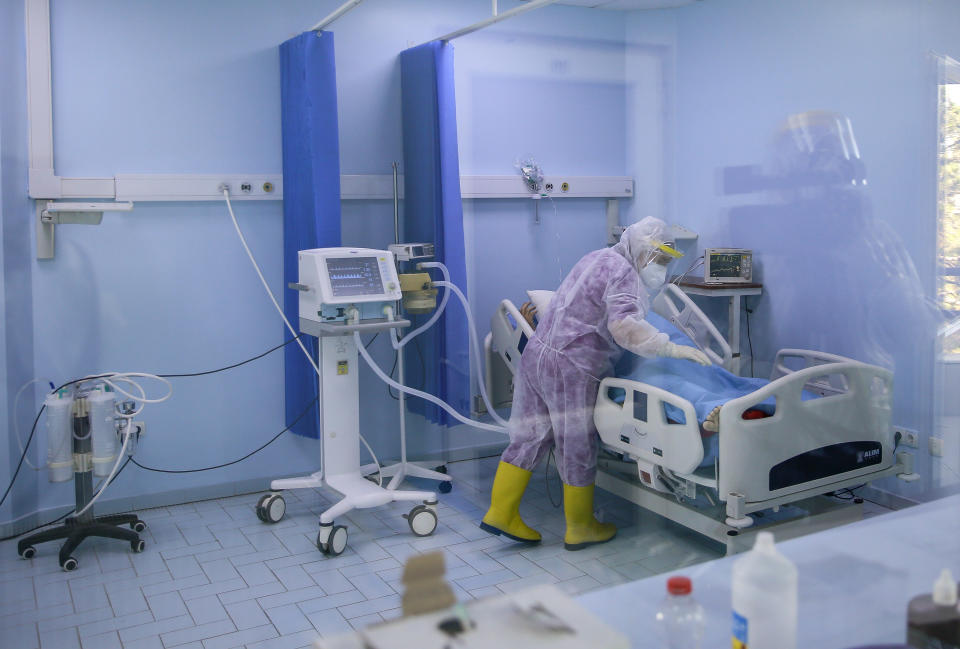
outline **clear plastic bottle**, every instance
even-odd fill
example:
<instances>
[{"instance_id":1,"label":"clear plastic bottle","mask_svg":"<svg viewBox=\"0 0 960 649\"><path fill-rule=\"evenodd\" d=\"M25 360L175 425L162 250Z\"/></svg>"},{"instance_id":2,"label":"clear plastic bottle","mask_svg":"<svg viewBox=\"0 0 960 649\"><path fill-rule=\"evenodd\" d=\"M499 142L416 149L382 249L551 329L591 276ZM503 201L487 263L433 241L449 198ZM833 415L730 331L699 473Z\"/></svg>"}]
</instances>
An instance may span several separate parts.
<instances>
[{"instance_id":1,"label":"clear plastic bottle","mask_svg":"<svg viewBox=\"0 0 960 649\"><path fill-rule=\"evenodd\" d=\"M732 645L734 649L796 649L797 625L797 596L798 574L795 565L775 549L773 533L759 532L753 549L734 562L732 574L733 640Z\"/></svg>"},{"instance_id":2,"label":"clear plastic bottle","mask_svg":"<svg viewBox=\"0 0 960 649\"><path fill-rule=\"evenodd\" d=\"M657 613L656 618L664 649L699 649L704 631L704 615L703 608L692 596L692 584L689 578L681 576L668 578L667 586L668 595L663 601Z\"/></svg>"}]
</instances>

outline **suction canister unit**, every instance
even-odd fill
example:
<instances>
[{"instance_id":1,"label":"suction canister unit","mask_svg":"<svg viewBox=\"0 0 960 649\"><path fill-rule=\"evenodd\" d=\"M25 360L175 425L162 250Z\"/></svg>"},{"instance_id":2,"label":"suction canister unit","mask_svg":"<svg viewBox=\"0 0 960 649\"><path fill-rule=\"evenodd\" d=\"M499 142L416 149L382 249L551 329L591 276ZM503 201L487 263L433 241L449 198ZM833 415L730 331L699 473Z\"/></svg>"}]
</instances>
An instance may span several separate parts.
<instances>
[{"instance_id":1,"label":"suction canister unit","mask_svg":"<svg viewBox=\"0 0 960 649\"><path fill-rule=\"evenodd\" d=\"M90 424L92 439L92 452L93 472L96 477L105 477L109 474L116 460L119 447L119 442L115 425L115 395L104 386L100 386L86 396L90 410Z\"/></svg>"},{"instance_id":2,"label":"suction canister unit","mask_svg":"<svg viewBox=\"0 0 960 649\"><path fill-rule=\"evenodd\" d=\"M48 478L51 482L64 482L73 478L74 472L72 453L72 405L74 400L71 392L67 390L59 390L58 392L48 395L45 400L45 405L47 432L47 456Z\"/></svg>"}]
</instances>

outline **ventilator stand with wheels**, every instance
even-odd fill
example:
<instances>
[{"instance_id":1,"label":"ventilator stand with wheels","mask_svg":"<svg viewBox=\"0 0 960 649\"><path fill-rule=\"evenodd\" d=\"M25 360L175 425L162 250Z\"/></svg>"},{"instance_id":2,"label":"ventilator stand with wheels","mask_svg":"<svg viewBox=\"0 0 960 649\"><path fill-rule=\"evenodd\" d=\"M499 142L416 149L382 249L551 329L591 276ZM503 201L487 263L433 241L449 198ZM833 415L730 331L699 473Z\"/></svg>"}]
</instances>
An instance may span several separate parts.
<instances>
[{"instance_id":1,"label":"ventilator stand with wheels","mask_svg":"<svg viewBox=\"0 0 960 649\"><path fill-rule=\"evenodd\" d=\"M399 402L400 446L401 457L399 462L379 469L380 475L391 478L386 489L396 490L407 476L440 481L437 487L439 492L443 494L450 493L452 489L452 477L446 474L446 467L442 465L434 469L427 468L420 463L408 461L406 443L406 409L405 400L406 394L402 391L398 391ZM405 385L404 361L404 349L397 350L398 381L401 385ZM362 467L364 474L371 475L377 473L377 467L370 465Z\"/></svg>"},{"instance_id":2,"label":"ventilator stand with wheels","mask_svg":"<svg viewBox=\"0 0 960 649\"><path fill-rule=\"evenodd\" d=\"M99 537L112 538L128 542L133 552L139 553L145 549L145 543L139 535L147 526L135 514L123 514L100 516L94 516L93 507L86 508L93 497L93 464L92 437L89 406L86 398L81 397L73 401L72 432L76 511L81 514L69 516L63 524L39 531L18 541L18 554L26 560L36 555L35 544L61 539L66 539L59 552L59 565L65 571L72 571L78 568L78 561L72 554L87 537ZM130 530L122 529L122 525L129 525Z\"/></svg>"},{"instance_id":3,"label":"ventilator stand with wheels","mask_svg":"<svg viewBox=\"0 0 960 649\"><path fill-rule=\"evenodd\" d=\"M444 495L452 490L452 477L448 475L445 464L432 469L428 468L430 463L408 461L407 456L406 433L406 393L398 390L401 458L399 462L385 467L366 465L361 470L367 476L378 473L385 478L391 478L387 489L397 489L407 476L439 481L437 490ZM436 289L429 285L430 277L425 273L412 273L398 275L403 296L403 307L406 313L425 314L436 309ZM388 246L396 262L412 262L433 259L436 247L431 243L399 243L399 207L398 164L393 162L393 177L394 227L395 243ZM405 386L404 347L397 350L398 383Z\"/></svg>"},{"instance_id":4,"label":"ventilator stand with wheels","mask_svg":"<svg viewBox=\"0 0 960 649\"><path fill-rule=\"evenodd\" d=\"M386 251L340 248L329 248L299 252L300 283L295 286L300 292L300 331L320 338L319 365L320 431L322 470L305 477L271 481L272 493L264 495L257 504L257 513L261 520L272 523L280 520L286 510L281 490L329 486L344 497L321 514L317 547L327 555L339 555L347 546L347 527L335 524L336 518L358 508L372 508L392 502L418 502L405 516L412 532L420 537L432 534L437 525L437 497L433 491L401 491L380 486L363 477L360 464L359 395L358 353L354 334L374 333L409 326L410 321L387 319L385 311L392 314L392 303L401 296L391 253Z\"/></svg>"}]
</instances>

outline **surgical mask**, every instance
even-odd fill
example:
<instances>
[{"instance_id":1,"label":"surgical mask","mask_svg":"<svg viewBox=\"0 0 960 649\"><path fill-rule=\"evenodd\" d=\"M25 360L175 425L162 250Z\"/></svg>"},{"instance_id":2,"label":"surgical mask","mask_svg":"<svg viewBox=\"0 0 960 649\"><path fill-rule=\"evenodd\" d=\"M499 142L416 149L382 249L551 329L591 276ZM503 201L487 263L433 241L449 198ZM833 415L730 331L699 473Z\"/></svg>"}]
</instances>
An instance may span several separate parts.
<instances>
[{"instance_id":1,"label":"surgical mask","mask_svg":"<svg viewBox=\"0 0 960 649\"><path fill-rule=\"evenodd\" d=\"M667 275L667 267L656 263L650 263L641 269L639 273L641 280L647 288L652 290L660 287L665 284Z\"/></svg>"}]
</instances>

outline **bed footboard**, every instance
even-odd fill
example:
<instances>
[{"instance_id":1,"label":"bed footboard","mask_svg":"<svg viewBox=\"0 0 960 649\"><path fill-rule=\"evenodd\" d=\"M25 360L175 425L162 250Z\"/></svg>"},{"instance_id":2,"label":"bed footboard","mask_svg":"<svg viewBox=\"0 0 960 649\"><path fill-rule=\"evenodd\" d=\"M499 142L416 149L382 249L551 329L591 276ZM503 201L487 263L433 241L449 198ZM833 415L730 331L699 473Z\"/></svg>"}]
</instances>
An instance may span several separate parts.
<instances>
[{"instance_id":1,"label":"bed footboard","mask_svg":"<svg viewBox=\"0 0 960 649\"><path fill-rule=\"evenodd\" d=\"M703 447L695 409L689 401L656 387L632 380L609 377L601 381L594 413L594 420L602 441L607 447L653 465L658 465L684 475L693 472L703 459ZM669 404L683 413L684 422L675 423L668 420L665 413L665 404ZM622 396L622 404L614 399Z\"/></svg>"},{"instance_id":2,"label":"bed footboard","mask_svg":"<svg viewBox=\"0 0 960 649\"><path fill-rule=\"evenodd\" d=\"M852 361L828 363L825 354L818 357L825 362L787 373L761 389L725 404L720 411L719 491L721 499L726 500L731 493L743 494L746 503L756 503L823 486L826 491L836 482L878 472L891 467L895 461L891 419L892 397L892 373L882 368ZM772 403L774 411L770 417L759 419L743 419L743 412L763 404L769 409ZM811 391L816 385L824 389Z\"/></svg>"}]
</instances>

